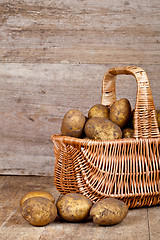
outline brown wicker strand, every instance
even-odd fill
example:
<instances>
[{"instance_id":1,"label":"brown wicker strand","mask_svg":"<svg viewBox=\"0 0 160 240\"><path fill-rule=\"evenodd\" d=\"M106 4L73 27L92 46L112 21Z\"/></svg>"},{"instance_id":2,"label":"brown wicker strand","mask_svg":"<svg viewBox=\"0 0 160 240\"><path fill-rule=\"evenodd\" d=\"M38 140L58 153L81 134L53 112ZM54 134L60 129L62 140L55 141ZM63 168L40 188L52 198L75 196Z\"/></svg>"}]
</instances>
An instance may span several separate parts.
<instances>
[{"instance_id":1,"label":"brown wicker strand","mask_svg":"<svg viewBox=\"0 0 160 240\"><path fill-rule=\"evenodd\" d=\"M146 206L150 206L160 204L160 138L152 95L147 75L141 68L133 67L117 67L109 70L103 78L102 97L102 103L109 106L116 100L115 93L115 85L116 75L121 74L130 74L136 77L138 87L135 112L134 133L134 138L126 139L120 139L108 141L97 140L81 139L58 135L52 135L52 140L54 144L55 161L54 178L54 183L56 187L61 193L74 192L78 192L88 197L91 201L96 202L103 198L110 197L120 199L126 203L131 208Z\"/></svg>"},{"instance_id":2,"label":"brown wicker strand","mask_svg":"<svg viewBox=\"0 0 160 240\"><path fill-rule=\"evenodd\" d=\"M110 106L116 101L115 84L116 76L119 74L128 74L132 75L136 78L137 82L137 94L135 110L134 119L135 123L134 128L134 137L136 138L141 137L139 138L160 137L160 135L157 121L156 117L155 108L154 104L151 90L149 82L147 75L144 70L138 67L132 67L128 66L126 67L119 67L110 69L104 76L102 86L102 96L101 103L104 105Z\"/></svg>"}]
</instances>

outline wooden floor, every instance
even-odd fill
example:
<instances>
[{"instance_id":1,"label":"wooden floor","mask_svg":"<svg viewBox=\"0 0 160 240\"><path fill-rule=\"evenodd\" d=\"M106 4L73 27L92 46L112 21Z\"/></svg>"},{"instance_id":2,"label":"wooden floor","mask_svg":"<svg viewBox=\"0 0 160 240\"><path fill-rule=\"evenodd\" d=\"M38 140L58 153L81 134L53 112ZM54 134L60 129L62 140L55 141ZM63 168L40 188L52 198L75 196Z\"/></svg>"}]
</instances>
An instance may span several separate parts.
<instances>
[{"instance_id":1,"label":"wooden floor","mask_svg":"<svg viewBox=\"0 0 160 240\"><path fill-rule=\"evenodd\" d=\"M52 134L59 134L63 117L68 110L75 108L87 116L89 110L92 106L101 102L102 82L103 76L110 68L129 65L143 68L146 72L150 82L155 108L160 110L160 82L159 78L160 64L160 7L159 0L142 1L138 0L70 0L0 0L0 144L0 174L11 175L29 175L52 176L54 169L53 145L50 139ZM130 100L132 108L135 108L137 85L135 78L130 75L118 75L116 83L116 93L117 99L126 98Z\"/></svg>"},{"instance_id":2,"label":"wooden floor","mask_svg":"<svg viewBox=\"0 0 160 240\"><path fill-rule=\"evenodd\" d=\"M126 218L119 224L114 226L108 227L101 227L94 224L91 219L87 220L86 222L80 223L68 223L57 218L56 221L44 227L35 227L29 224L21 217L20 211L19 202L25 192L32 190L45 190L51 193L57 200L59 193L55 188L53 184L53 179L52 177L8 176L0 176L0 240L52 240L57 240L61 239L70 240L113 240L111 239L118 240L128 240L126 239L133 240L156 240L160 239L160 206L130 210Z\"/></svg>"}]
</instances>

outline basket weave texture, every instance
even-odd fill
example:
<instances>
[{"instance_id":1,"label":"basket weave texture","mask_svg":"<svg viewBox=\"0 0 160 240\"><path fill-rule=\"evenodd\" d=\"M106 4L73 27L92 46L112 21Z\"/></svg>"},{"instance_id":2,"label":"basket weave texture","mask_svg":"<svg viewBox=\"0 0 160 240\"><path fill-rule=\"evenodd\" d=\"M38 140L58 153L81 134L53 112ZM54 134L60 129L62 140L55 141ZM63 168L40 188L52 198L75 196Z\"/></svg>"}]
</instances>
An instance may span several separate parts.
<instances>
[{"instance_id":1,"label":"basket weave texture","mask_svg":"<svg viewBox=\"0 0 160 240\"><path fill-rule=\"evenodd\" d=\"M51 138L54 144L55 163L54 174L54 183L59 192L64 193L74 192L81 193L86 196L94 202L96 202L103 198L110 197L121 199L131 208L155 205L160 204L160 136L151 89L147 75L145 71L138 67L128 67L120 67L109 69L104 76L102 84L102 97L101 102L103 105L110 106L116 101L115 86L116 76L119 74L130 74L136 77L137 83L137 93L134 120L134 138L126 139L108 140L108 141L84 139L80 139L72 137L57 135L52 135Z\"/></svg>"}]
</instances>

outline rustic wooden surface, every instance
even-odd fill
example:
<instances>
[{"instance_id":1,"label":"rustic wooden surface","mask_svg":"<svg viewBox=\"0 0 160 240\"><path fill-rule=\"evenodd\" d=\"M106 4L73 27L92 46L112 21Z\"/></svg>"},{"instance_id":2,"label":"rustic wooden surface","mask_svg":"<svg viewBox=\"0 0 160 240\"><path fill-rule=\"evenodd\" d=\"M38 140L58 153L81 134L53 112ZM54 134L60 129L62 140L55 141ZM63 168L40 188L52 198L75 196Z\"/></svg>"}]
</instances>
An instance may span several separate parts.
<instances>
[{"instance_id":1,"label":"rustic wooden surface","mask_svg":"<svg viewBox=\"0 0 160 240\"><path fill-rule=\"evenodd\" d=\"M19 202L25 193L32 190L44 190L49 192L57 199L59 195L53 184L53 177L19 176L0 176L0 239L3 240L51 240L51 239L58 240L62 239L71 240L115 240L128 240L126 239L135 240L133 239L142 240L156 240L160 239L160 230L159 226L160 216L160 208L159 206L129 210L128 214L122 222L114 226L106 227L102 227L98 226L92 222L91 218L82 223L68 223L57 218L56 221L44 227L34 227L24 220L20 213L20 209Z\"/></svg>"},{"instance_id":2,"label":"rustic wooden surface","mask_svg":"<svg viewBox=\"0 0 160 240\"><path fill-rule=\"evenodd\" d=\"M158 0L148 1L130 1L122 0L118 1L94 0L73 1L27 0L22 1L0 0L0 125L0 174L53 175L54 162L53 147L50 137L53 133L59 133L62 118L67 111L72 108L77 108L87 115L89 108L101 100L101 85L103 76L109 68L122 65L134 65L142 67L147 72L150 82L156 109L160 109L160 99L159 95L160 83L159 79L160 41L159 17L160 7ZM117 98L126 97L131 101L133 109L135 104L136 94L136 80L131 76L119 76L117 83Z\"/></svg>"},{"instance_id":3,"label":"rustic wooden surface","mask_svg":"<svg viewBox=\"0 0 160 240\"><path fill-rule=\"evenodd\" d=\"M130 1L122 0L118 1L114 0L113 1L105 0L100 1L96 0L89 1L85 0L81 1L77 0L63 1L37 0L26 0L22 1L14 0L1 0L0 12L1 16L1 30L2 62L29 62L76 63L90 63L105 64L109 62L116 64L137 64L150 63L159 64L159 12L160 8L158 0L148 1Z\"/></svg>"}]
</instances>

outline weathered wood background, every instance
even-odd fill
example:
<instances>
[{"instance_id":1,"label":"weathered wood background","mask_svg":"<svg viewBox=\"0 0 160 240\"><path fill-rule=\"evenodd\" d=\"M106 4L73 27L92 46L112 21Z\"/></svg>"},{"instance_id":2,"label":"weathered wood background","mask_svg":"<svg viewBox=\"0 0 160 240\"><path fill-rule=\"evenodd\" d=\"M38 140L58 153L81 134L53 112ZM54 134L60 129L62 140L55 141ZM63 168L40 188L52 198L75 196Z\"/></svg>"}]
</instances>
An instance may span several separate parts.
<instances>
[{"instance_id":1,"label":"weathered wood background","mask_svg":"<svg viewBox=\"0 0 160 240\"><path fill-rule=\"evenodd\" d=\"M142 67L148 73L156 109L160 108L160 98L159 94L160 86L159 76L160 62L160 7L159 0L143 0L139 1L113 0L81 0L54 1L46 0L0 0L0 174L53 175L54 164L53 145L50 139L51 134L60 132L61 119L70 108L77 108L87 115L88 108L101 101L101 87L103 75L111 67L123 65L134 65ZM117 98L126 97L131 101L132 107L134 107L136 96L136 80L131 76L120 76L117 82Z\"/></svg>"}]
</instances>

